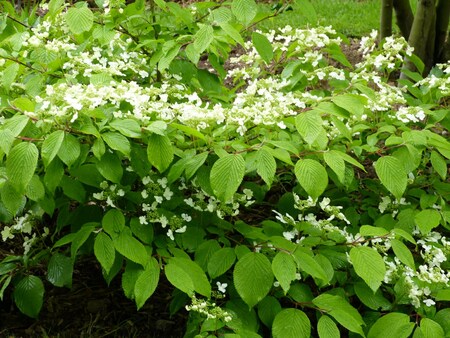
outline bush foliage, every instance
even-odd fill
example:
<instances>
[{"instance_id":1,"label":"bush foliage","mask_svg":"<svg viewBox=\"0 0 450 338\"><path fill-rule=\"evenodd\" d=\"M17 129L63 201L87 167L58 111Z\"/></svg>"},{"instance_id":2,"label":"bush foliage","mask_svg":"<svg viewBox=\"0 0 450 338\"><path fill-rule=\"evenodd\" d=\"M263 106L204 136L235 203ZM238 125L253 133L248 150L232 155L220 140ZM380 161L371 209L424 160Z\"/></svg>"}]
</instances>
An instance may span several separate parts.
<instances>
[{"instance_id":1,"label":"bush foliage","mask_svg":"<svg viewBox=\"0 0 450 338\"><path fill-rule=\"evenodd\" d=\"M17 306L26 316L37 317L43 304L44 284L71 288L74 263L80 255L94 255L100 264L107 284L119 277L125 294L140 309L151 297L163 275L175 288L170 305L171 314L186 308L190 313L185 337L261 337L271 333L273 337L346 336L444 337L450 334L449 242L446 236L450 227L448 167L450 156L449 127L450 64L438 65L427 78L411 72L410 79L392 83L405 55L423 67L402 38L389 37L376 46L376 31L360 41L361 62L350 64L340 47L347 41L330 27L250 32L253 25L271 14L259 13L254 0L235 0L226 3L200 2L185 8L176 3L157 0L149 6L142 0L127 5L120 1L96 1L96 9L82 2L69 6L63 1L53 0L31 13L18 14L6 1L0 19L0 213L3 259L0 263L0 298L10 291Z\"/></svg>"}]
</instances>

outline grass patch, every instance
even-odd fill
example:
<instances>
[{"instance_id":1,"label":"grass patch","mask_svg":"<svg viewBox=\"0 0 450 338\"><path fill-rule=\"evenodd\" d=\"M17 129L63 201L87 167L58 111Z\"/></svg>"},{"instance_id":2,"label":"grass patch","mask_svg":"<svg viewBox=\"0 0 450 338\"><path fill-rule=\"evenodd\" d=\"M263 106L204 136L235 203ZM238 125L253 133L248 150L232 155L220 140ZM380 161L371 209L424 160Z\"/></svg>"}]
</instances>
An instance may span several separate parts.
<instances>
[{"instance_id":1,"label":"grass patch","mask_svg":"<svg viewBox=\"0 0 450 338\"><path fill-rule=\"evenodd\" d=\"M333 26L338 32L350 37L360 37L369 34L371 30L379 28L379 19L381 2L378 0L310 0L317 14L317 21L306 15L304 9L298 4L293 4L294 10L285 12L274 18L271 18L258 25L258 29L269 30L289 25L295 28L300 28L308 26L315 26L318 24L324 26ZM260 4L262 11L270 11L271 4Z\"/></svg>"}]
</instances>

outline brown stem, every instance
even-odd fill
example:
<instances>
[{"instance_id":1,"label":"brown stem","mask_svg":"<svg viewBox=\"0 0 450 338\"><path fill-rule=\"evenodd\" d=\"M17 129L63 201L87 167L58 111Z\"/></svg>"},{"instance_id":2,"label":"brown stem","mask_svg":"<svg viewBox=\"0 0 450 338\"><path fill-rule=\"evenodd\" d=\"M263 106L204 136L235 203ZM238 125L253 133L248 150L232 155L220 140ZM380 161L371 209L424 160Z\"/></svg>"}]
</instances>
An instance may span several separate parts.
<instances>
[{"instance_id":1,"label":"brown stem","mask_svg":"<svg viewBox=\"0 0 450 338\"><path fill-rule=\"evenodd\" d=\"M404 38L408 40L413 22L414 16L410 4L409 0L393 0L393 6L395 11L397 24Z\"/></svg>"},{"instance_id":2,"label":"brown stem","mask_svg":"<svg viewBox=\"0 0 450 338\"><path fill-rule=\"evenodd\" d=\"M414 48L414 54L418 56L422 61L428 65L434 61L434 56L431 61L426 59L428 55L427 48L430 39L434 38L434 37L431 31L434 30L434 24L436 12L435 0L419 0L417 6L416 14L411 28L411 32L407 43ZM417 69L410 59L406 58L403 69L414 71ZM405 78L405 73L401 73L401 78Z\"/></svg>"},{"instance_id":3,"label":"brown stem","mask_svg":"<svg viewBox=\"0 0 450 338\"><path fill-rule=\"evenodd\" d=\"M448 32L448 26L450 18L450 1L446 0L440 0L437 6L436 13L436 34L434 52L436 62L442 62L446 61L445 55L444 51L445 51L446 40Z\"/></svg>"},{"instance_id":4,"label":"brown stem","mask_svg":"<svg viewBox=\"0 0 450 338\"><path fill-rule=\"evenodd\" d=\"M392 20L393 4L393 0L382 0L381 12L380 27L380 40L392 35Z\"/></svg>"}]
</instances>

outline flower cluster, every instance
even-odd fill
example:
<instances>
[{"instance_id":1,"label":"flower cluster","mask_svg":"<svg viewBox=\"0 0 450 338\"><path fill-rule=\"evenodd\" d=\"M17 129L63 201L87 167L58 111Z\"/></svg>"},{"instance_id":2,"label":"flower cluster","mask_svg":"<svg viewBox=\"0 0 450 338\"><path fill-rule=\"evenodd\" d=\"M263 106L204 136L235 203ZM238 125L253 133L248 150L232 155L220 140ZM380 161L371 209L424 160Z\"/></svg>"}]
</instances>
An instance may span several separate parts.
<instances>
[{"instance_id":1,"label":"flower cluster","mask_svg":"<svg viewBox=\"0 0 450 338\"><path fill-rule=\"evenodd\" d=\"M14 223L9 226L4 224L1 234L3 242L13 239L17 235L21 236L23 239L22 245L24 249L23 255L26 256L29 252L34 244L38 241L39 238L44 238L48 236L49 232L49 228L45 227L43 229L43 233L39 234L37 231L36 226L39 218L31 211L30 211L25 214L14 219Z\"/></svg>"},{"instance_id":2,"label":"flower cluster","mask_svg":"<svg viewBox=\"0 0 450 338\"><path fill-rule=\"evenodd\" d=\"M222 219L227 216L236 216L239 214L241 206L247 207L251 205L255 202L253 199L253 191L249 189L244 189L242 194L240 193L235 193L234 197L231 201L223 202L215 197L210 195L198 186L194 179L192 182L192 188L188 191L189 197L184 199L185 204L198 211L214 213L220 218Z\"/></svg>"},{"instance_id":3,"label":"flower cluster","mask_svg":"<svg viewBox=\"0 0 450 338\"><path fill-rule=\"evenodd\" d=\"M405 198L401 198L400 200L396 200L392 201L392 199L388 196L383 196L380 203L379 204L378 208L381 214L387 211L393 212L392 213L392 217L396 217L394 216L398 213L400 205L410 205L410 203L406 202Z\"/></svg>"},{"instance_id":4,"label":"flower cluster","mask_svg":"<svg viewBox=\"0 0 450 338\"><path fill-rule=\"evenodd\" d=\"M450 254L450 242L443 236L436 232L432 232L417 241L418 249L423 260L416 270L404 265L396 256L393 260L387 256L384 257L386 265L386 273L384 283L394 284L399 281L403 282L404 286L408 291L408 296L412 305L416 307L420 307L422 302L428 307L434 305L435 301L432 298L432 290L439 286L448 288L450 285L450 272L445 268L440 265L447 261ZM420 237L420 232L416 230L415 235Z\"/></svg>"},{"instance_id":5,"label":"flower cluster","mask_svg":"<svg viewBox=\"0 0 450 338\"><path fill-rule=\"evenodd\" d=\"M276 219L290 227L293 227L290 230L283 232L283 236L287 239L291 241L295 240L295 243L300 243L306 237L299 237L300 233L296 226L301 222L305 222L322 231L324 235L335 233L340 235L344 241L346 238L348 242L354 241L353 235L346 231L346 227L341 227L332 223L332 221L338 220L350 224L345 215L341 212L342 206L330 206L331 200L326 197L319 203L320 208L327 216L327 218L321 218L317 213L306 213L305 211L316 206L318 200L314 201L310 196L307 200L302 200L298 195L294 193L295 208L302 211L295 220L290 214L283 215L274 209L273 211L276 215Z\"/></svg>"},{"instance_id":6,"label":"flower cluster","mask_svg":"<svg viewBox=\"0 0 450 338\"><path fill-rule=\"evenodd\" d=\"M111 186L108 181L104 181L100 183L100 188L103 189L99 192L93 193L92 197L96 200L105 202L106 206L113 208L116 208L116 204L115 206L116 201L125 195L125 191L121 188L117 188L119 187L115 184L111 184Z\"/></svg>"},{"instance_id":7,"label":"flower cluster","mask_svg":"<svg viewBox=\"0 0 450 338\"><path fill-rule=\"evenodd\" d=\"M427 77L420 81L415 84L415 86L421 87L424 93L428 93L432 89L436 88L439 90L441 97L445 97L450 95L450 61L445 64L436 64L436 68L440 70L441 74L439 75L435 74L431 74Z\"/></svg>"},{"instance_id":8,"label":"flower cluster","mask_svg":"<svg viewBox=\"0 0 450 338\"><path fill-rule=\"evenodd\" d=\"M222 320L225 322L229 322L233 319L231 314L218 306L214 302L208 301L210 300L199 299L192 295L191 301L191 305L186 305L186 311L194 311L205 316L209 319L215 319Z\"/></svg>"}]
</instances>

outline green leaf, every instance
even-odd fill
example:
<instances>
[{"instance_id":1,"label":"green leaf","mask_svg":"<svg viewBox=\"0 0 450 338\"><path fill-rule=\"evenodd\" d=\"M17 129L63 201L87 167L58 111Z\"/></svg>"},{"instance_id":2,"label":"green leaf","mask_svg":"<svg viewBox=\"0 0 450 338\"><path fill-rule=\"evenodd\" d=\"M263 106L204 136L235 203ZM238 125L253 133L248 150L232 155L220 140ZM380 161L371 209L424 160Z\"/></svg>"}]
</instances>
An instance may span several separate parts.
<instances>
[{"instance_id":1,"label":"green leaf","mask_svg":"<svg viewBox=\"0 0 450 338\"><path fill-rule=\"evenodd\" d=\"M330 317L326 315L322 315L319 320L317 325L317 329L319 337L320 338L338 338L340 337L340 333L338 328L336 324Z\"/></svg>"},{"instance_id":2,"label":"green leaf","mask_svg":"<svg viewBox=\"0 0 450 338\"><path fill-rule=\"evenodd\" d=\"M159 281L160 273L160 268L158 263L155 258L151 257L150 261L147 265L144 270L137 279L134 288L135 301L137 306L138 311L144 305L147 300L155 291Z\"/></svg>"},{"instance_id":3,"label":"green leaf","mask_svg":"<svg viewBox=\"0 0 450 338\"><path fill-rule=\"evenodd\" d=\"M6 161L6 172L10 183L18 193L23 193L26 187L32 178L36 169L39 153L37 148L32 142L21 142L12 148Z\"/></svg>"},{"instance_id":4,"label":"green leaf","mask_svg":"<svg viewBox=\"0 0 450 338\"><path fill-rule=\"evenodd\" d=\"M114 246L118 252L126 258L133 262L141 265L145 267L149 260L149 255L143 244L133 237L130 232L126 231L122 231L118 237L113 238Z\"/></svg>"},{"instance_id":5,"label":"green leaf","mask_svg":"<svg viewBox=\"0 0 450 338\"><path fill-rule=\"evenodd\" d=\"M261 57L266 63L267 64L269 64L273 58L274 55L272 45L266 36L262 34L253 31L252 36L252 42L258 53Z\"/></svg>"},{"instance_id":6,"label":"green leaf","mask_svg":"<svg viewBox=\"0 0 450 338\"><path fill-rule=\"evenodd\" d=\"M389 333L389 336L400 338L405 338L409 337L413 330L415 325L410 322L410 317L406 314L393 312L385 315L381 317L373 324L368 333L367 338L385 338L387 333Z\"/></svg>"},{"instance_id":7,"label":"green leaf","mask_svg":"<svg viewBox=\"0 0 450 338\"><path fill-rule=\"evenodd\" d=\"M164 271L167 279L170 283L178 289L185 293L190 297L194 295L194 283L191 277L190 273L177 264L170 264L170 261L165 267Z\"/></svg>"},{"instance_id":8,"label":"green leaf","mask_svg":"<svg viewBox=\"0 0 450 338\"><path fill-rule=\"evenodd\" d=\"M63 9L64 0L50 0L48 4L49 13L52 17L59 11Z\"/></svg>"},{"instance_id":9,"label":"green leaf","mask_svg":"<svg viewBox=\"0 0 450 338\"><path fill-rule=\"evenodd\" d=\"M450 308L448 307L437 312L433 319L435 321L442 327L447 334L447 336L450 332Z\"/></svg>"},{"instance_id":10,"label":"green leaf","mask_svg":"<svg viewBox=\"0 0 450 338\"><path fill-rule=\"evenodd\" d=\"M2 126L4 130L9 130L13 135L15 137L19 136L20 134L27 125L30 120L28 116L20 114L16 114L11 118L6 120Z\"/></svg>"},{"instance_id":11,"label":"green leaf","mask_svg":"<svg viewBox=\"0 0 450 338\"><path fill-rule=\"evenodd\" d=\"M193 37L194 41L193 45L197 52L201 54L202 53L207 49L213 40L214 38L214 31L211 25L199 24L200 29L197 32Z\"/></svg>"},{"instance_id":12,"label":"green leaf","mask_svg":"<svg viewBox=\"0 0 450 338\"><path fill-rule=\"evenodd\" d=\"M68 197L81 203L84 203L86 198L86 192L82 183L79 181L67 176L63 176L61 179L60 184L59 184L63 190L64 195Z\"/></svg>"},{"instance_id":13,"label":"green leaf","mask_svg":"<svg viewBox=\"0 0 450 338\"><path fill-rule=\"evenodd\" d=\"M141 224L139 220L139 218L135 217L130 220L130 227L132 231L132 232L139 240L145 244L151 244L153 240L154 233L153 232L153 227L151 223L147 224Z\"/></svg>"},{"instance_id":14,"label":"green leaf","mask_svg":"<svg viewBox=\"0 0 450 338\"><path fill-rule=\"evenodd\" d=\"M257 151L256 166L256 170L258 174L264 181L268 186L270 188L272 184L275 177L276 171L276 161L270 152L264 149L260 149Z\"/></svg>"},{"instance_id":15,"label":"green leaf","mask_svg":"<svg viewBox=\"0 0 450 338\"><path fill-rule=\"evenodd\" d=\"M379 287L384 278L386 271L385 264L380 254L375 250L371 248L363 246L358 246L360 247L355 247L350 250L350 258L352 262L354 268L357 275L361 277L371 289L375 292Z\"/></svg>"},{"instance_id":16,"label":"green leaf","mask_svg":"<svg viewBox=\"0 0 450 338\"><path fill-rule=\"evenodd\" d=\"M120 183L123 175L123 169L122 162L116 154L107 152L101 158L97 163L97 168L100 174L105 178L110 181L114 183Z\"/></svg>"},{"instance_id":17,"label":"green leaf","mask_svg":"<svg viewBox=\"0 0 450 338\"><path fill-rule=\"evenodd\" d=\"M48 191L52 194L54 194L56 188L59 184L64 174L64 170L62 162L58 159L55 159L57 160L51 162L47 168L46 167L44 178L44 183Z\"/></svg>"},{"instance_id":18,"label":"green leaf","mask_svg":"<svg viewBox=\"0 0 450 338\"><path fill-rule=\"evenodd\" d=\"M438 226L441 220L441 216L440 214L437 210L431 209L427 209L421 211L415 215L414 220L415 222L422 234L426 235L433 229Z\"/></svg>"},{"instance_id":19,"label":"green leaf","mask_svg":"<svg viewBox=\"0 0 450 338\"><path fill-rule=\"evenodd\" d=\"M239 295L249 307L253 307L267 295L271 288L273 281L273 275L270 262L266 256L260 253L250 252L241 257L240 260L236 263L233 274L234 285Z\"/></svg>"},{"instance_id":20,"label":"green leaf","mask_svg":"<svg viewBox=\"0 0 450 338\"><path fill-rule=\"evenodd\" d=\"M41 200L45 195L45 188L38 175L33 175L33 176L26 188L25 194L30 200L37 201Z\"/></svg>"},{"instance_id":21,"label":"green leaf","mask_svg":"<svg viewBox=\"0 0 450 338\"><path fill-rule=\"evenodd\" d=\"M77 138L69 133L65 133L63 142L62 143L57 154L61 161L65 163L69 167L76 162L81 153L81 149L80 144Z\"/></svg>"},{"instance_id":22,"label":"green leaf","mask_svg":"<svg viewBox=\"0 0 450 338\"><path fill-rule=\"evenodd\" d=\"M220 26L227 35L242 46L244 46L245 43L240 32L235 27L228 23L220 23Z\"/></svg>"},{"instance_id":23,"label":"green leaf","mask_svg":"<svg viewBox=\"0 0 450 338\"><path fill-rule=\"evenodd\" d=\"M323 131L323 122L319 112L314 110L310 110L302 113L298 115L295 119L295 124L297 130L305 141L310 145L314 143L314 142Z\"/></svg>"},{"instance_id":24,"label":"green leaf","mask_svg":"<svg viewBox=\"0 0 450 338\"><path fill-rule=\"evenodd\" d=\"M198 265L205 271L207 271L208 262L211 257L213 253L221 249L220 245L218 244L217 240L207 240L200 244L197 248L195 252L195 260Z\"/></svg>"},{"instance_id":25,"label":"green leaf","mask_svg":"<svg viewBox=\"0 0 450 338\"><path fill-rule=\"evenodd\" d=\"M389 234L389 231L384 228L380 227L371 226L367 225L362 225L359 231L359 233L363 236L376 236L374 237L383 236Z\"/></svg>"},{"instance_id":26,"label":"green leaf","mask_svg":"<svg viewBox=\"0 0 450 338\"><path fill-rule=\"evenodd\" d=\"M256 15L258 10L256 2L253 0L233 0L231 7L231 9L236 18L245 26L248 26L251 21L253 20Z\"/></svg>"},{"instance_id":27,"label":"green leaf","mask_svg":"<svg viewBox=\"0 0 450 338\"><path fill-rule=\"evenodd\" d=\"M92 146L92 151L94 155L97 159L101 159L104 154L105 154L106 150L105 144L101 138L97 138L94 142Z\"/></svg>"},{"instance_id":28,"label":"green leaf","mask_svg":"<svg viewBox=\"0 0 450 338\"><path fill-rule=\"evenodd\" d=\"M58 153L63 142L64 138L64 133L62 130L58 130L47 136L42 145L41 151L41 155L45 166L47 167L49 164L55 157Z\"/></svg>"},{"instance_id":29,"label":"green leaf","mask_svg":"<svg viewBox=\"0 0 450 338\"><path fill-rule=\"evenodd\" d=\"M115 209L111 209L106 213L102 219L102 228L113 238L117 236L125 227L125 218L123 214L120 210Z\"/></svg>"},{"instance_id":30,"label":"green leaf","mask_svg":"<svg viewBox=\"0 0 450 338\"><path fill-rule=\"evenodd\" d=\"M170 140L167 136L163 136L156 134L151 134L148 139L147 155L150 163L161 173L165 171L169 167L173 160L174 156L172 145Z\"/></svg>"},{"instance_id":31,"label":"green leaf","mask_svg":"<svg viewBox=\"0 0 450 338\"><path fill-rule=\"evenodd\" d=\"M297 248L293 253L295 259L300 270L304 271L312 276L312 277L320 279L325 283L329 283L329 278L323 268L313 257L302 251Z\"/></svg>"},{"instance_id":32,"label":"green leaf","mask_svg":"<svg viewBox=\"0 0 450 338\"><path fill-rule=\"evenodd\" d=\"M428 318L422 318L420 322L420 326L416 331L414 334L414 338L443 338L445 337L445 333L442 327L436 322L435 321Z\"/></svg>"},{"instance_id":33,"label":"green leaf","mask_svg":"<svg viewBox=\"0 0 450 338\"><path fill-rule=\"evenodd\" d=\"M19 71L19 64L17 63L12 63L5 68L4 69L2 73L2 85L8 93L11 87L11 86L14 82L15 81Z\"/></svg>"},{"instance_id":34,"label":"green leaf","mask_svg":"<svg viewBox=\"0 0 450 338\"><path fill-rule=\"evenodd\" d=\"M328 185L328 176L326 170L320 163L315 160L309 159L302 159L296 162L295 169L295 173L296 177L303 189L314 199L316 199L324 192Z\"/></svg>"},{"instance_id":35,"label":"green leaf","mask_svg":"<svg viewBox=\"0 0 450 338\"><path fill-rule=\"evenodd\" d=\"M189 259L180 257L172 257L169 261L165 268L166 276L171 284L189 295L192 295L194 291L206 297L210 297L211 293L211 287L205 273L197 263Z\"/></svg>"},{"instance_id":36,"label":"green leaf","mask_svg":"<svg viewBox=\"0 0 450 338\"><path fill-rule=\"evenodd\" d=\"M226 202L230 201L239 187L244 177L245 171L245 161L241 154L229 154L222 157L215 162L211 170L210 176L211 186L215 194L221 201Z\"/></svg>"},{"instance_id":37,"label":"green leaf","mask_svg":"<svg viewBox=\"0 0 450 338\"><path fill-rule=\"evenodd\" d=\"M75 7L70 7L66 14L65 19L67 24L70 30L73 34L80 34L86 31L90 30L93 24L94 16L91 10L86 6L84 6L79 8Z\"/></svg>"},{"instance_id":38,"label":"green leaf","mask_svg":"<svg viewBox=\"0 0 450 338\"><path fill-rule=\"evenodd\" d=\"M116 150L125 155L128 156L130 155L131 148L129 140L124 136L118 133L114 132L108 132L101 134L102 138L105 142L111 149Z\"/></svg>"},{"instance_id":39,"label":"green leaf","mask_svg":"<svg viewBox=\"0 0 450 338\"><path fill-rule=\"evenodd\" d=\"M275 317L282 309L282 308L278 299L272 296L268 296L258 303L257 308L258 315L262 322L269 328L271 328Z\"/></svg>"},{"instance_id":40,"label":"green leaf","mask_svg":"<svg viewBox=\"0 0 450 338\"><path fill-rule=\"evenodd\" d=\"M3 284L0 289L0 301L3 301L4 297L4 293L6 289L7 289L11 282L13 275L9 274L11 275L6 275L0 279L0 283L4 283ZM5 278L6 276L6 280Z\"/></svg>"},{"instance_id":41,"label":"green leaf","mask_svg":"<svg viewBox=\"0 0 450 338\"><path fill-rule=\"evenodd\" d=\"M345 176L345 163L341 156L338 153L340 152L331 150L332 151L326 152L324 154L324 159L326 163L335 173L341 183L344 182Z\"/></svg>"},{"instance_id":42,"label":"green leaf","mask_svg":"<svg viewBox=\"0 0 450 338\"><path fill-rule=\"evenodd\" d=\"M197 65L199 61L200 57L200 53L198 53L193 44L189 44L185 49L185 52L188 59L195 65Z\"/></svg>"},{"instance_id":43,"label":"green leaf","mask_svg":"<svg viewBox=\"0 0 450 338\"><path fill-rule=\"evenodd\" d=\"M16 191L9 181L6 181L2 187L0 193L2 202L6 208L12 215L16 215L20 209L24 207L26 202L26 198L21 194Z\"/></svg>"},{"instance_id":44,"label":"green leaf","mask_svg":"<svg viewBox=\"0 0 450 338\"><path fill-rule=\"evenodd\" d=\"M363 282L362 281L354 284L354 289L357 296L361 301L365 305L371 309L377 311L381 310L382 311L386 311L390 309L392 305L383 295L380 288L374 293L372 289Z\"/></svg>"},{"instance_id":45,"label":"green leaf","mask_svg":"<svg viewBox=\"0 0 450 338\"><path fill-rule=\"evenodd\" d=\"M209 276L214 279L220 276L230 269L236 260L236 256L233 248L221 248L221 249L213 253L209 259L207 267Z\"/></svg>"},{"instance_id":46,"label":"green leaf","mask_svg":"<svg viewBox=\"0 0 450 338\"><path fill-rule=\"evenodd\" d=\"M194 176L197 171L203 164L206 160L208 156L208 152L204 152L194 156L187 161L185 167L185 175L187 180L191 179Z\"/></svg>"},{"instance_id":47,"label":"green leaf","mask_svg":"<svg viewBox=\"0 0 450 338\"><path fill-rule=\"evenodd\" d=\"M364 114L365 104L367 100L366 98L360 95L352 94L345 94L333 97L332 100L337 106L346 110L350 113L359 117L360 117Z\"/></svg>"},{"instance_id":48,"label":"green leaf","mask_svg":"<svg viewBox=\"0 0 450 338\"><path fill-rule=\"evenodd\" d=\"M59 253L55 253L51 258L49 262L47 267L48 271L47 272L47 280L54 285L58 287L62 287L65 286L70 288L72 285L73 263L72 259L66 256Z\"/></svg>"},{"instance_id":49,"label":"green leaf","mask_svg":"<svg viewBox=\"0 0 450 338\"><path fill-rule=\"evenodd\" d=\"M311 333L311 326L310 321L307 315L302 311L297 309L289 308L281 311L277 314L273 322L272 329L272 334L274 338L309 338Z\"/></svg>"},{"instance_id":50,"label":"green leaf","mask_svg":"<svg viewBox=\"0 0 450 338\"><path fill-rule=\"evenodd\" d=\"M321 309L325 310L331 316L339 323L344 327L351 331L359 334L365 336L361 326L365 324L362 318L357 309L352 306L342 297L328 294L322 294L312 300L313 304L314 304Z\"/></svg>"},{"instance_id":51,"label":"green leaf","mask_svg":"<svg viewBox=\"0 0 450 338\"><path fill-rule=\"evenodd\" d=\"M71 256L73 260L81 247L88 239L95 228L98 224L93 222L89 223L87 223L82 226L80 230L78 230L73 238L71 248Z\"/></svg>"},{"instance_id":52,"label":"green leaf","mask_svg":"<svg viewBox=\"0 0 450 338\"><path fill-rule=\"evenodd\" d=\"M134 138L139 138L142 136L141 132L141 128L138 122L134 120L130 119L116 119L109 123L109 126L118 131L123 135L127 137Z\"/></svg>"},{"instance_id":53,"label":"green leaf","mask_svg":"<svg viewBox=\"0 0 450 338\"><path fill-rule=\"evenodd\" d=\"M410 249L402 242L396 239L391 239L391 245L394 252L394 253L400 261L404 264L408 266L412 269L415 270L415 265L413 256Z\"/></svg>"},{"instance_id":54,"label":"green leaf","mask_svg":"<svg viewBox=\"0 0 450 338\"><path fill-rule=\"evenodd\" d=\"M13 295L15 303L21 312L28 316L32 318L37 318L43 304L44 286L40 278L35 276L29 275L21 279L16 286Z\"/></svg>"},{"instance_id":55,"label":"green leaf","mask_svg":"<svg viewBox=\"0 0 450 338\"><path fill-rule=\"evenodd\" d=\"M184 134L192 136L195 138L201 139L206 141L206 139L204 135L196 129L191 127L180 124L175 123L171 123L171 127L173 127L183 132ZM164 131L166 128L167 127L163 128L160 128L160 132L164 132ZM153 123L159 122L163 122L161 121L156 121ZM155 132L155 131L150 130L150 131ZM165 134L160 134L163 135Z\"/></svg>"},{"instance_id":56,"label":"green leaf","mask_svg":"<svg viewBox=\"0 0 450 338\"><path fill-rule=\"evenodd\" d=\"M285 294L289 291L291 282L296 279L297 264L292 256L286 252L280 251L275 256L272 261L272 270L275 277L277 279L285 293Z\"/></svg>"},{"instance_id":57,"label":"green leaf","mask_svg":"<svg viewBox=\"0 0 450 338\"><path fill-rule=\"evenodd\" d=\"M15 136L14 135L9 129L4 129L6 130L0 130L0 150L2 150L7 156L15 140Z\"/></svg>"},{"instance_id":58,"label":"green leaf","mask_svg":"<svg viewBox=\"0 0 450 338\"><path fill-rule=\"evenodd\" d=\"M450 289L440 289L442 290L438 290L438 292L436 294L435 299L438 301L450 301ZM450 320L450 317L449 318Z\"/></svg>"},{"instance_id":59,"label":"green leaf","mask_svg":"<svg viewBox=\"0 0 450 338\"><path fill-rule=\"evenodd\" d=\"M433 169L441 176L442 180L445 180L447 176L448 166L446 161L440 154L435 151L432 151L430 157Z\"/></svg>"},{"instance_id":60,"label":"green leaf","mask_svg":"<svg viewBox=\"0 0 450 338\"><path fill-rule=\"evenodd\" d=\"M407 174L401 161L396 158L392 156L385 156L378 159L375 164L375 170L382 184L399 200L402 196L406 188L407 184Z\"/></svg>"},{"instance_id":61,"label":"green leaf","mask_svg":"<svg viewBox=\"0 0 450 338\"><path fill-rule=\"evenodd\" d=\"M135 285L137 280L144 270L141 265L134 263L131 261L127 261L126 265L125 270L122 274L121 279L122 288L126 297L132 300L135 299L135 293L134 295Z\"/></svg>"},{"instance_id":62,"label":"green leaf","mask_svg":"<svg viewBox=\"0 0 450 338\"><path fill-rule=\"evenodd\" d=\"M115 248L113 242L110 237L106 234L102 232L97 234L94 243L94 253L97 259L102 267L106 273L109 273L114 263L115 257Z\"/></svg>"},{"instance_id":63,"label":"green leaf","mask_svg":"<svg viewBox=\"0 0 450 338\"><path fill-rule=\"evenodd\" d=\"M340 151L333 150L329 151L332 152L337 155L341 157L345 162L352 164L352 165L357 167L364 171L366 171L363 165L361 164L356 160L352 157L347 154Z\"/></svg>"}]
</instances>

